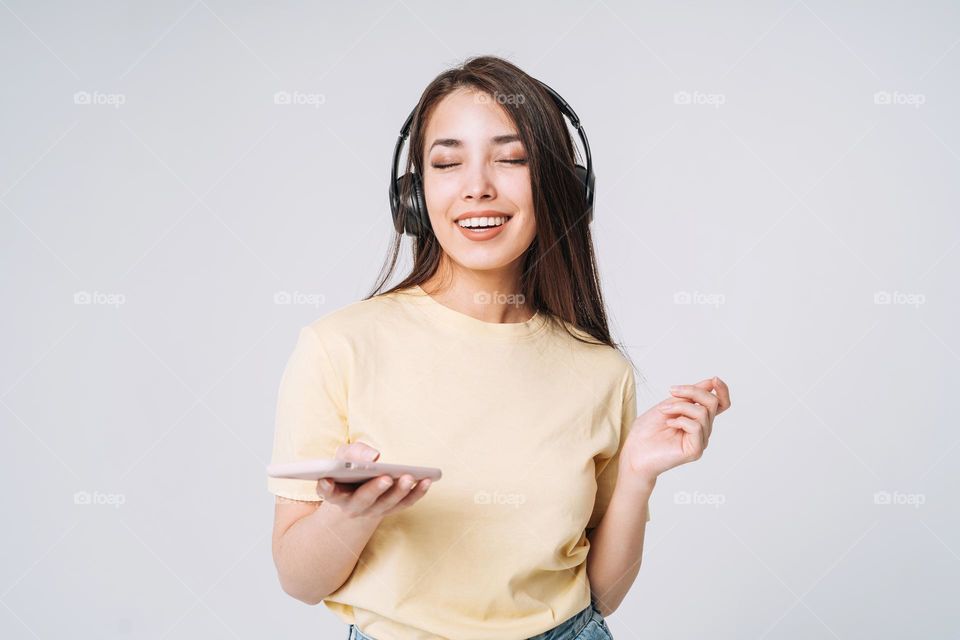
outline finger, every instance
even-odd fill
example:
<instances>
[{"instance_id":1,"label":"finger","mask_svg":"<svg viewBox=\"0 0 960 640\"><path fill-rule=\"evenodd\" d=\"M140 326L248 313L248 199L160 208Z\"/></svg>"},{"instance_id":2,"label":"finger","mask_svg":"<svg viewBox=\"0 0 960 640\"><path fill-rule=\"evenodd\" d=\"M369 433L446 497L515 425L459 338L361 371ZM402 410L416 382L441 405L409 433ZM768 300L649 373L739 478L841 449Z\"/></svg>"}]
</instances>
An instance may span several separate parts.
<instances>
[{"instance_id":1,"label":"finger","mask_svg":"<svg viewBox=\"0 0 960 640\"><path fill-rule=\"evenodd\" d=\"M668 415L683 415L698 420L706 420L709 416L708 409L700 405L680 400L660 407L661 412Z\"/></svg>"},{"instance_id":2,"label":"finger","mask_svg":"<svg viewBox=\"0 0 960 640\"><path fill-rule=\"evenodd\" d=\"M316 486L318 495L325 501L340 506L349 497L352 492L343 488L340 483L328 478L319 479Z\"/></svg>"},{"instance_id":3,"label":"finger","mask_svg":"<svg viewBox=\"0 0 960 640\"><path fill-rule=\"evenodd\" d=\"M709 402L718 401L718 397L710 391L715 388L712 380L704 380L692 385L673 385L670 389L672 395L693 399L698 402L704 401Z\"/></svg>"},{"instance_id":4,"label":"finger","mask_svg":"<svg viewBox=\"0 0 960 640\"><path fill-rule=\"evenodd\" d=\"M714 388L716 389L719 402L719 407L717 413L721 413L729 408L731 404L730 397L729 388L725 382L718 377L714 377Z\"/></svg>"},{"instance_id":5,"label":"finger","mask_svg":"<svg viewBox=\"0 0 960 640\"><path fill-rule=\"evenodd\" d=\"M689 447L694 458L696 460L706 447L706 442L703 437L702 428L700 424L689 418L685 417L679 417L677 418L672 418L666 422L672 426L678 427L688 434L690 440Z\"/></svg>"},{"instance_id":6,"label":"finger","mask_svg":"<svg viewBox=\"0 0 960 640\"><path fill-rule=\"evenodd\" d=\"M662 410L666 407L670 406L676 403L681 400L679 398L672 396L665 398L653 406L657 409Z\"/></svg>"},{"instance_id":7,"label":"finger","mask_svg":"<svg viewBox=\"0 0 960 640\"><path fill-rule=\"evenodd\" d=\"M706 407L688 402L680 401L662 408L662 412L668 415L672 415L685 416L697 422L702 428L705 443L712 430L712 419Z\"/></svg>"},{"instance_id":8,"label":"finger","mask_svg":"<svg viewBox=\"0 0 960 640\"><path fill-rule=\"evenodd\" d=\"M394 484L393 478L389 476L379 476L369 480L361 485L346 501L346 508L352 513L360 513L370 508L380 497L384 493Z\"/></svg>"},{"instance_id":9,"label":"finger","mask_svg":"<svg viewBox=\"0 0 960 640\"><path fill-rule=\"evenodd\" d=\"M693 419L683 416L667 419L666 424L679 428L691 435L695 435L699 436L702 432L701 425Z\"/></svg>"},{"instance_id":10,"label":"finger","mask_svg":"<svg viewBox=\"0 0 960 640\"><path fill-rule=\"evenodd\" d=\"M705 383L703 381L697 385L676 385L671 387L671 394L675 396L689 399L702 405L710 410L710 416L716 415L719 402L719 398L708 390L698 385ZM706 381L710 384L712 389L712 382Z\"/></svg>"},{"instance_id":11,"label":"finger","mask_svg":"<svg viewBox=\"0 0 960 640\"><path fill-rule=\"evenodd\" d=\"M715 387L714 378L708 378L689 386L693 386L704 389L709 391Z\"/></svg>"},{"instance_id":12,"label":"finger","mask_svg":"<svg viewBox=\"0 0 960 640\"><path fill-rule=\"evenodd\" d=\"M336 457L342 459L360 461L375 461L381 455L378 450L363 442L359 441L342 445L337 449Z\"/></svg>"},{"instance_id":13,"label":"finger","mask_svg":"<svg viewBox=\"0 0 960 640\"><path fill-rule=\"evenodd\" d=\"M332 489L331 482L321 479L317 481L315 488L317 495L324 501L329 501L329 494Z\"/></svg>"},{"instance_id":14,"label":"finger","mask_svg":"<svg viewBox=\"0 0 960 640\"><path fill-rule=\"evenodd\" d=\"M382 506L387 509L391 508L407 496L416 484L416 480L409 474L403 474L400 478L395 481L392 487L379 498L377 506Z\"/></svg>"},{"instance_id":15,"label":"finger","mask_svg":"<svg viewBox=\"0 0 960 640\"><path fill-rule=\"evenodd\" d=\"M325 479L318 479L316 486L317 493L322 497L327 498L333 489L333 482Z\"/></svg>"},{"instance_id":16,"label":"finger","mask_svg":"<svg viewBox=\"0 0 960 640\"><path fill-rule=\"evenodd\" d=\"M393 507L393 512L411 506L422 498L426 494L428 489L431 484L431 480L426 478L419 481L411 491Z\"/></svg>"}]
</instances>

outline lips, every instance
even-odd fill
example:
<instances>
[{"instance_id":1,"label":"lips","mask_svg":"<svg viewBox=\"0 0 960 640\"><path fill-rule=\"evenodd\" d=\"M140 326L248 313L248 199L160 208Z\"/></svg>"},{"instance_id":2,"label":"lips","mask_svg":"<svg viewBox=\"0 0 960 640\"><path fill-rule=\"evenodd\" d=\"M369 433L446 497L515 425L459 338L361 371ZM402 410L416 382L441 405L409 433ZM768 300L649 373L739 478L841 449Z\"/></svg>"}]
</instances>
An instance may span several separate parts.
<instances>
[{"instance_id":1,"label":"lips","mask_svg":"<svg viewBox=\"0 0 960 640\"><path fill-rule=\"evenodd\" d=\"M479 210L477 211L471 211L465 212L457 216L454 220L455 223L468 218L485 217L504 217L509 218L513 216L511 214L494 210Z\"/></svg>"},{"instance_id":2,"label":"lips","mask_svg":"<svg viewBox=\"0 0 960 640\"><path fill-rule=\"evenodd\" d=\"M479 229L474 229L462 227L456 222L453 223L457 228L468 240L475 241L488 241L498 236L510 222L511 218L508 216L502 216L506 218L505 222L498 226Z\"/></svg>"}]
</instances>

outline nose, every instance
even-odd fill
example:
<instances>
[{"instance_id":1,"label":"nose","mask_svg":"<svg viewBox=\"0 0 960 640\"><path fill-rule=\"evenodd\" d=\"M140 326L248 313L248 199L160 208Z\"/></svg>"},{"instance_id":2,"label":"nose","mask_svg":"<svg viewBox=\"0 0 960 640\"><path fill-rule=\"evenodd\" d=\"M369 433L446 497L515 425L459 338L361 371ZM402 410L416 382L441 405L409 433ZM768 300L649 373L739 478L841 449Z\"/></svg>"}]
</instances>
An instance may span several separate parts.
<instances>
[{"instance_id":1,"label":"nose","mask_svg":"<svg viewBox=\"0 0 960 640\"><path fill-rule=\"evenodd\" d=\"M490 200L496 198L496 193L494 185L489 174L489 169L485 163L477 163L472 170L464 172L465 180L462 195L463 199L467 201L480 200Z\"/></svg>"}]
</instances>

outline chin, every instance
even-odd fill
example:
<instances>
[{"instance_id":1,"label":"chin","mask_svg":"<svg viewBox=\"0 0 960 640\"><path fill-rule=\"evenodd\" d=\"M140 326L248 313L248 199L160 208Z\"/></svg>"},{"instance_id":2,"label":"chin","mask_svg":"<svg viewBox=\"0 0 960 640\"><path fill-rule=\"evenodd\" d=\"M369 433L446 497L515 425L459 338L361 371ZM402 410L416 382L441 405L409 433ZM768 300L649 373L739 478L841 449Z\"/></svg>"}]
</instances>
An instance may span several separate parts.
<instances>
[{"instance_id":1,"label":"chin","mask_svg":"<svg viewBox=\"0 0 960 640\"><path fill-rule=\"evenodd\" d=\"M474 251L455 253L449 255L458 265L464 268L476 271L482 271L502 269L511 265L519 258L523 255L522 251L515 253L498 251L492 252L479 249Z\"/></svg>"}]
</instances>

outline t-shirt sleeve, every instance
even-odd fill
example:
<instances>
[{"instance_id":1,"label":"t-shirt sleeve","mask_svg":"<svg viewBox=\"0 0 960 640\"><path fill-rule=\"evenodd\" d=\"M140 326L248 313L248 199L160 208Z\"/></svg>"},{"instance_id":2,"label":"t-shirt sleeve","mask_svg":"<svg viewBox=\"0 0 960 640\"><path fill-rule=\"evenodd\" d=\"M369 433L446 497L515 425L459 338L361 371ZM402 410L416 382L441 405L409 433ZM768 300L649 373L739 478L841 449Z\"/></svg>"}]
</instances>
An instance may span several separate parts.
<instances>
[{"instance_id":1,"label":"t-shirt sleeve","mask_svg":"<svg viewBox=\"0 0 960 640\"><path fill-rule=\"evenodd\" d=\"M300 330L298 340L288 360L280 382L276 408L272 463L290 462L318 458L334 458L338 447L348 442L349 433L346 406L346 383L330 358L315 328L308 326ZM316 481L273 477L267 476L267 490L276 495L297 500L323 502L316 490Z\"/></svg>"},{"instance_id":2,"label":"t-shirt sleeve","mask_svg":"<svg viewBox=\"0 0 960 640\"><path fill-rule=\"evenodd\" d=\"M598 526L604 515L611 500L616 484L619 468L619 456L633 423L637 416L637 402L635 376L632 366L628 365L628 369L623 385L620 418L619 443L616 453L611 457L596 464L596 477L597 491L593 511L586 528L590 529ZM646 522L651 520L649 508L648 507Z\"/></svg>"}]
</instances>

